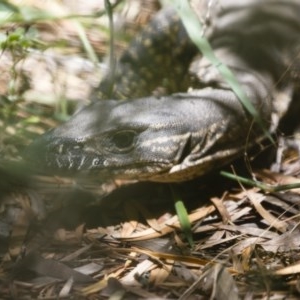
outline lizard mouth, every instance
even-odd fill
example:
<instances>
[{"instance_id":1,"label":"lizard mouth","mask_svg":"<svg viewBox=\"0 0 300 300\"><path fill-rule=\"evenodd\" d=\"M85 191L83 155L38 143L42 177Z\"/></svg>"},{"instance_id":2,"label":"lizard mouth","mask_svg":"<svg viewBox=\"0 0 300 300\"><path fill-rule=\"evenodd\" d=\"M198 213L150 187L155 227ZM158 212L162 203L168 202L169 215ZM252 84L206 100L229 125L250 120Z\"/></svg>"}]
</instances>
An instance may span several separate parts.
<instances>
[{"instance_id":1,"label":"lizard mouth","mask_svg":"<svg viewBox=\"0 0 300 300\"><path fill-rule=\"evenodd\" d=\"M109 161L104 154L84 150L84 145L72 139L55 139L55 142L52 141L49 143L45 141L46 136L43 137L35 141L28 147L23 155L24 159L39 172L58 175L69 176L73 177L78 176L80 170L80 175L89 177L131 179L147 180L149 174L156 175L163 173L167 173L170 169L172 165L170 162L164 161L145 160L141 161L127 161L120 157L118 161Z\"/></svg>"},{"instance_id":2,"label":"lizard mouth","mask_svg":"<svg viewBox=\"0 0 300 300\"><path fill-rule=\"evenodd\" d=\"M45 168L47 168L47 173L52 173L52 170L57 170L61 172L79 170L80 168L80 163L82 159L82 145L78 143L71 139L60 138L53 140L48 139L48 134L46 134L40 138L36 139L33 143L28 146L23 154L23 159L32 166L39 171L45 171Z\"/></svg>"}]
</instances>

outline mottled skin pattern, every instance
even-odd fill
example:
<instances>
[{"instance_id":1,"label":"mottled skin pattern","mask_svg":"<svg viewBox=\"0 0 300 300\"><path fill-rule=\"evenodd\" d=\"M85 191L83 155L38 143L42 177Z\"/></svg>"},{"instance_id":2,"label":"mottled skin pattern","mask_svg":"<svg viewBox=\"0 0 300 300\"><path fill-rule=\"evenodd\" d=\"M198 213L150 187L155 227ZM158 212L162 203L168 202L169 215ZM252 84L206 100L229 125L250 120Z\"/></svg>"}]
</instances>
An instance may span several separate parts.
<instances>
[{"instance_id":1,"label":"mottled skin pattern","mask_svg":"<svg viewBox=\"0 0 300 300\"><path fill-rule=\"evenodd\" d=\"M40 165L56 173L67 172L72 175L83 174L92 174L101 178L125 178L158 181L184 181L206 173L222 165L243 154L246 148L262 138L262 132L213 66L197 52L196 48L189 39L181 22L173 9L167 9L156 16L150 24L131 44L121 57L114 79L109 73L101 83L96 93L98 98L108 100L95 102L75 115L67 122L36 140L28 150L28 156ZM296 56L300 38L300 2L296 0L239 0L220 0L213 2L209 12L210 17L205 33L219 59L230 67L252 103L260 114L267 127L272 131L276 128L279 119L289 106L295 87L287 72L291 62ZM208 1L196 1L200 3L196 10L203 18L207 13ZM154 95L156 89L162 87L167 92L166 96L158 98ZM189 79L191 73L198 81L191 86ZM187 91L187 85L195 89ZM115 99L128 99L121 102Z\"/></svg>"},{"instance_id":2,"label":"mottled skin pattern","mask_svg":"<svg viewBox=\"0 0 300 300\"><path fill-rule=\"evenodd\" d=\"M193 58L198 51L195 45L191 42L179 17L173 9L169 8L159 12L139 35L131 43L121 56L117 66L115 74L108 74L101 82L96 94L96 99L135 99L151 95L155 89L163 88L165 93L171 93L186 90L189 84L190 77L188 71L191 62Z\"/></svg>"}]
</instances>

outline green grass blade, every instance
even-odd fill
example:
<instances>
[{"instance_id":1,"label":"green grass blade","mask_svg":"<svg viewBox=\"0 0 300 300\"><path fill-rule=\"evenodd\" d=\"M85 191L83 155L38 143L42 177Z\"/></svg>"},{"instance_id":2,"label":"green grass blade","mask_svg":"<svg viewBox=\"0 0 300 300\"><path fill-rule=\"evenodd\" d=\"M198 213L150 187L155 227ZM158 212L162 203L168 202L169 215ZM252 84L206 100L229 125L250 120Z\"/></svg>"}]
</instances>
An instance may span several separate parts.
<instances>
[{"instance_id":1,"label":"green grass blade","mask_svg":"<svg viewBox=\"0 0 300 300\"><path fill-rule=\"evenodd\" d=\"M182 230L190 246L190 247L194 247L193 235L192 232L191 225L186 208L178 193L176 192L175 188L171 186L171 189L174 201L176 213Z\"/></svg>"},{"instance_id":2,"label":"green grass blade","mask_svg":"<svg viewBox=\"0 0 300 300\"><path fill-rule=\"evenodd\" d=\"M300 188L300 183L289 184L279 185L272 185L266 184L262 182L239 176L228 172L222 171L221 170L220 174L225 177L229 179L237 181L240 183L250 186L259 188L265 192L278 192L287 190L296 189Z\"/></svg>"}]
</instances>

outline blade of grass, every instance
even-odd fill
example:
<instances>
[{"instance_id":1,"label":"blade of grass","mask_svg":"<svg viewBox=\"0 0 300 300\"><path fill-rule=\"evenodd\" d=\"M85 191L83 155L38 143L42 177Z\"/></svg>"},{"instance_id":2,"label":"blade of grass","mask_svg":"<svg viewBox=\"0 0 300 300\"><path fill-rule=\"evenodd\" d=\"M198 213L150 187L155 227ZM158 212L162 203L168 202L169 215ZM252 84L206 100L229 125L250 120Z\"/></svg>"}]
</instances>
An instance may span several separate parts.
<instances>
[{"instance_id":1,"label":"blade of grass","mask_svg":"<svg viewBox=\"0 0 300 300\"><path fill-rule=\"evenodd\" d=\"M76 27L78 35L87 54L90 60L94 63L98 63L99 61L97 56L89 40L88 40L86 32L84 28L80 22L75 20L74 19L74 24Z\"/></svg>"},{"instance_id":2,"label":"blade of grass","mask_svg":"<svg viewBox=\"0 0 300 300\"><path fill-rule=\"evenodd\" d=\"M187 211L184 204L175 188L175 187L170 186L173 197L176 212L180 225L181 228L190 246L190 247L194 247L194 244L192 232L191 225Z\"/></svg>"},{"instance_id":3,"label":"blade of grass","mask_svg":"<svg viewBox=\"0 0 300 300\"><path fill-rule=\"evenodd\" d=\"M110 38L109 43L110 44L109 51L109 65L110 73L109 71L110 81L108 89L108 95L112 95L115 80L114 80L116 68L116 61L114 47L114 27L113 16L113 12L111 4L109 0L105 0L105 9L106 9L109 21L110 34Z\"/></svg>"},{"instance_id":4,"label":"blade of grass","mask_svg":"<svg viewBox=\"0 0 300 300\"><path fill-rule=\"evenodd\" d=\"M264 191L265 192L277 192L294 189L299 188L300 188L300 183L299 183L280 185L274 186L276 185L269 185L259 181L256 181L243 177L227 172L221 170L220 174L225 177L239 182L250 186L257 187Z\"/></svg>"}]
</instances>

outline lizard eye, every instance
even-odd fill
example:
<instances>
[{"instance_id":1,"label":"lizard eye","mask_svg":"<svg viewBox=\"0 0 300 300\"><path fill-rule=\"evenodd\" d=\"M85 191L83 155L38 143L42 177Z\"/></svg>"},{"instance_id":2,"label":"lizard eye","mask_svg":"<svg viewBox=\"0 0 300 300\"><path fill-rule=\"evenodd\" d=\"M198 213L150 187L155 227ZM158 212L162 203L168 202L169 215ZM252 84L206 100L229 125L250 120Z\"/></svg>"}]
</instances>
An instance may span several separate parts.
<instances>
[{"instance_id":1,"label":"lizard eye","mask_svg":"<svg viewBox=\"0 0 300 300\"><path fill-rule=\"evenodd\" d=\"M123 130L125 131L121 131L114 134L111 139L111 142L116 150L124 152L129 151L131 150L134 145L135 136L136 136L135 132L131 130Z\"/></svg>"}]
</instances>

